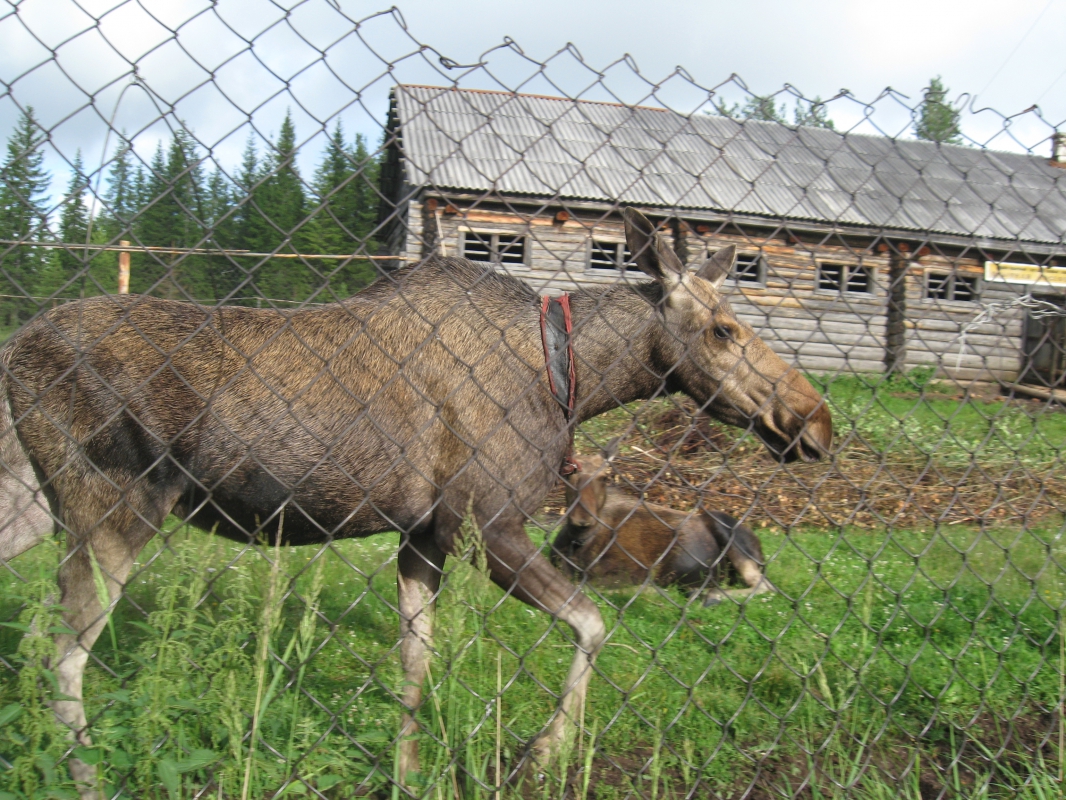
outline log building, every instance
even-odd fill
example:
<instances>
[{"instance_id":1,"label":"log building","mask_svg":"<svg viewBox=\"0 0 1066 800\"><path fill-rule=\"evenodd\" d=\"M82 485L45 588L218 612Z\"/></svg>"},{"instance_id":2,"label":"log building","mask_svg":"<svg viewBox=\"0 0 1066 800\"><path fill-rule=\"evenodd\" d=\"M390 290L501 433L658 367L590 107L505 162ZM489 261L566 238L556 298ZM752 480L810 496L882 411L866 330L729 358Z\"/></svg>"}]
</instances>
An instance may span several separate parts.
<instances>
[{"instance_id":1,"label":"log building","mask_svg":"<svg viewBox=\"0 0 1066 800\"><path fill-rule=\"evenodd\" d=\"M813 373L879 372L934 365L941 375L964 381L1065 385L1066 320L1031 313L1019 298L1031 297L1061 307L1066 286L1066 152L1059 134L1051 158L706 115L687 117L668 110L511 93L403 85L394 87L387 132L388 150L382 173L382 233L388 253L412 262L436 252L493 263L547 293L644 277L627 263L620 209L633 204L661 226L684 262L695 265L708 253L734 242L740 251L730 297L735 310L781 355Z\"/></svg>"}]
</instances>

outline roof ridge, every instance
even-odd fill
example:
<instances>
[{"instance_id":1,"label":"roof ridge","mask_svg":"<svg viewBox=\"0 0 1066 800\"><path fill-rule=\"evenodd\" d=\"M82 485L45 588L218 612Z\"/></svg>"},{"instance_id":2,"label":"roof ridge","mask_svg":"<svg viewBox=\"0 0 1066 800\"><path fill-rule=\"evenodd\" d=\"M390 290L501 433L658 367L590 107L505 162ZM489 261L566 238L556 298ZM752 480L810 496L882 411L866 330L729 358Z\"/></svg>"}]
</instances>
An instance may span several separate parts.
<instances>
[{"instance_id":1,"label":"roof ridge","mask_svg":"<svg viewBox=\"0 0 1066 800\"><path fill-rule=\"evenodd\" d=\"M895 144L911 144L933 146L960 152L1005 155L1047 161L1036 153L1020 153L986 147L973 147L963 144L939 143L917 139L905 140L882 134L842 131L806 125L791 125L766 120L748 119L739 120L729 116L706 114L707 117L728 120L740 125L754 124L772 129L783 129L797 133L801 130L815 131L832 133L844 140L854 137L877 141L886 141ZM399 83L394 88L428 89L449 92L485 94L548 100L569 103L581 103L620 108L645 110L676 115L689 120L701 118L695 114L687 115L667 108L602 101L586 100L548 95L511 91L437 86L426 84L407 84Z\"/></svg>"},{"instance_id":2,"label":"roof ridge","mask_svg":"<svg viewBox=\"0 0 1066 800\"><path fill-rule=\"evenodd\" d=\"M581 103L592 104L623 108L646 110L667 113L679 113L666 108L602 101L588 100L573 98L512 91L451 87L447 87L419 84L397 84L396 88L413 88L470 93L504 95L514 97L518 97L549 100L571 103Z\"/></svg>"}]
</instances>

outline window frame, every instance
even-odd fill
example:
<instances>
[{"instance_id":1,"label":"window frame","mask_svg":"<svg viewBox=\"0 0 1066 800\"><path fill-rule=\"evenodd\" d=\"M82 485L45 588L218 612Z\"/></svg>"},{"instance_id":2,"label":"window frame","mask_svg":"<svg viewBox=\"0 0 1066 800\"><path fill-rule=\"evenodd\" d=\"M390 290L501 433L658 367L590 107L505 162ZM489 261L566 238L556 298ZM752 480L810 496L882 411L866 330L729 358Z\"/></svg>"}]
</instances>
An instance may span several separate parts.
<instances>
[{"instance_id":1,"label":"window frame","mask_svg":"<svg viewBox=\"0 0 1066 800\"><path fill-rule=\"evenodd\" d=\"M528 268L530 255L529 238L528 234L507 230L482 230L467 228L461 228L460 254L462 258L479 263L491 264L495 267L502 267L506 268L521 267ZM515 237L522 240L522 258L521 262L501 260L500 236ZM471 236L482 242L488 242L489 260L470 259L467 253L467 240Z\"/></svg>"},{"instance_id":2,"label":"window frame","mask_svg":"<svg viewBox=\"0 0 1066 800\"><path fill-rule=\"evenodd\" d=\"M625 240L605 238L589 237L587 241L585 271L589 274L608 275L612 274L623 275L627 274L631 267L636 267L628 250L628 244ZM592 257L595 247L612 246L615 250L615 262L613 267L599 266L593 266Z\"/></svg>"},{"instance_id":3,"label":"window frame","mask_svg":"<svg viewBox=\"0 0 1066 800\"><path fill-rule=\"evenodd\" d=\"M737 260L734 264L732 269L726 280L728 284L741 288L745 287L760 288L765 288L766 284L768 268L768 263L766 258L761 252L757 253L753 253L737 252ZM740 280L737 275L736 271L736 267L742 257L753 258L755 270L756 280Z\"/></svg>"},{"instance_id":4,"label":"window frame","mask_svg":"<svg viewBox=\"0 0 1066 800\"><path fill-rule=\"evenodd\" d=\"M922 289L922 302L934 303L971 304L979 303L983 287L982 277L976 273L962 272L956 269L947 269L929 268L924 271ZM947 278L948 297L934 297L930 295L930 281L933 275ZM957 299L956 294L957 277L961 277L972 282L972 296L967 299Z\"/></svg>"},{"instance_id":5,"label":"window frame","mask_svg":"<svg viewBox=\"0 0 1066 800\"><path fill-rule=\"evenodd\" d=\"M817 262L815 281L815 291L827 295L859 297L874 297L879 296L876 267L860 263L855 264L830 260ZM827 267L839 268L840 272L839 284L837 288L830 288L822 286L822 280L823 270ZM850 289L851 275L858 270L865 271L867 278L867 288L863 290Z\"/></svg>"}]
</instances>

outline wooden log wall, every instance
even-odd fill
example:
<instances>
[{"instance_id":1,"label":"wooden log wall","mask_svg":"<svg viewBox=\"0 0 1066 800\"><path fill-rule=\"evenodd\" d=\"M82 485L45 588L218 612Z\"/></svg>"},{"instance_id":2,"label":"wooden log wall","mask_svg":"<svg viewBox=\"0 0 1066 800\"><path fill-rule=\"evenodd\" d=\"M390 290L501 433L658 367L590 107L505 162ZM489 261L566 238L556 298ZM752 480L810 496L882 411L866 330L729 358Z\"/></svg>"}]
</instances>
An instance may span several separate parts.
<instances>
[{"instance_id":1,"label":"wooden log wall","mask_svg":"<svg viewBox=\"0 0 1066 800\"><path fill-rule=\"evenodd\" d=\"M767 261L766 279L763 286L726 285L733 308L782 357L806 371L819 374L883 373L886 359L891 254L849 241L801 242L778 233L772 235L733 228L699 226L703 231L673 223L663 225L663 235L676 245L674 237L680 231L692 265L698 264L706 254L732 243L743 253L761 254ZM906 269L903 349L895 342L904 369L934 365L942 376L965 381L1013 381L1020 371L1024 312L1015 308L961 336L965 328L982 309L981 303L1010 299L1024 293L1025 287L983 282L977 303L925 299L926 271L957 271L981 277L984 263L975 257L957 258L933 254L910 261ZM555 209L528 216L510 211L471 208L440 202L428 212L422 203L411 202L406 250L411 257L426 256L426 242L438 247L436 230L423 232L430 225L438 226L447 256L460 256L463 231L527 235L525 265L506 265L507 272L530 283L537 292L552 294L625 280L644 281L643 274L634 269L628 274L588 269L589 241L624 241L624 231L618 214L571 212L565 220L555 218ZM818 262L866 267L874 280L871 293L825 291L817 287Z\"/></svg>"},{"instance_id":2,"label":"wooden log wall","mask_svg":"<svg viewBox=\"0 0 1066 800\"><path fill-rule=\"evenodd\" d=\"M907 299L907 367L935 366L942 375L962 381L996 381L1013 382L1021 371L1023 330L1025 314L1021 308L1009 309L967 332L967 328L983 309L983 304L1008 302L1026 293L1030 287L983 281L984 262L974 257L954 258L930 254L911 264L908 272ZM924 289L927 271L950 272L953 268L960 274L973 276L979 280L980 292L976 302L961 302L924 298Z\"/></svg>"}]
</instances>

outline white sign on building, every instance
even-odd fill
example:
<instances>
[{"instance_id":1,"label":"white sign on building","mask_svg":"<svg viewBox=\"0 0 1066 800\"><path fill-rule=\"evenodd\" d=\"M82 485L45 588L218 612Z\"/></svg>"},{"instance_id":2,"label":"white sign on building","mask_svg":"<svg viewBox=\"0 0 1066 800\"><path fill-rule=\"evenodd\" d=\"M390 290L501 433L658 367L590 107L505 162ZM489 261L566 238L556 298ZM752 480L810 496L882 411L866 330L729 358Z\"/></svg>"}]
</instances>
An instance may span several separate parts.
<instances>
[{"instance_id":1,"label":"white sign on building","mask_svg":"<svg viewBox=\"0 0 1066 800\"><path fill-rule=\"evenodd\" d=\"M1066 287L1066 267L1043 266L1016 263L985 261L985 281L991 281L1018 284L1041 284Z\"/></svg>"}]
</instances>

